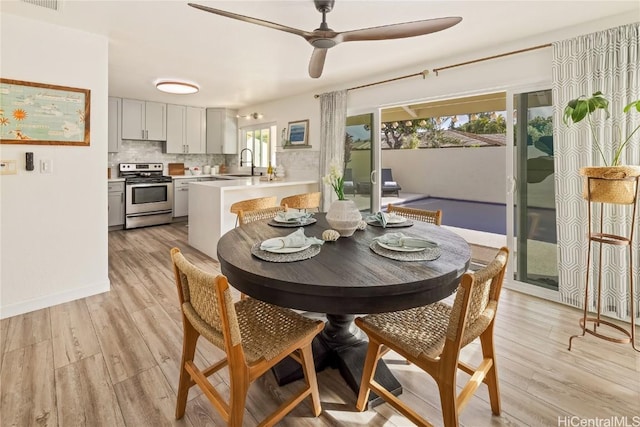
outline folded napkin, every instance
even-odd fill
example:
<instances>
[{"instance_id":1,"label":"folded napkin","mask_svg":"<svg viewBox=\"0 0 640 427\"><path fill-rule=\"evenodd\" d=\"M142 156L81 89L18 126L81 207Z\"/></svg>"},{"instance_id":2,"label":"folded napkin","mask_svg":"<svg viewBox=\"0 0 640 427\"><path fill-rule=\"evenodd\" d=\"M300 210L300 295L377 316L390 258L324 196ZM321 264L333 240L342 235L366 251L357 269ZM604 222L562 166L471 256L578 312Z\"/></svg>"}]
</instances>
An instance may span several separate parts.
<instances>
[{"instance_id":1,"label":"folded napkin","mask_svg":"<svg viewBox=\"0 0 640 427\"><path fill-rule=\"evenodd\" d=\"M383 228L386 227L386 223L387 223L385 215L386 214L381 211L380 211L375 214L367 216L367 221L376 221L380 223L381 224Z\"/></svg>"},{"instance_id":2,"label":"folded napkin","mask_svg":"<svg viewBox=\"0 0 640 427\"><path fill-rule=\"evenodd\" d=\"M322 245L325 241L312 237L305 236L303 227L298 229L298 230L284 237L273 238L266 240L261 243L260 249L265 250L287 248L297 248L309 245Z\"/></svg>"},{"instance_id":3,"label":"folded napkin","mask_svg":"<svg viewBox=\"0 0 640 427\"><path fill-rule=\"evenodd\" d=\"M313 215L309 213L294 211L287 211L285 212L278 212L275 217L276 220L282 222L293 222L291 223L302 222Z\"/></svg>"},{"instance_id":4,"label":"folded napkin","mask_svg":"<svg viewBox=\"0 0 640 427\"><path fill-rule=\"evenodd\" d=\"M424 239L415 237L411 237L399 232L397 233L388 233L373 239L388 246L399 247L426 248L433 248L438 247L437 243Z\"/></svg>"},{"instance_id":5,"label":"folded napkin","mask_svg":"<svg viewBox=\"0 0 640 427\"><path fill-rule=\"evenodd\" d=\"M379 222L384 229L388 223L395 223L400 222L399 220L404 218L394 212L387 213L380 211L375 214L368 216L367 219L369 221L375 221Z\"/></svg>"}]
</instances>

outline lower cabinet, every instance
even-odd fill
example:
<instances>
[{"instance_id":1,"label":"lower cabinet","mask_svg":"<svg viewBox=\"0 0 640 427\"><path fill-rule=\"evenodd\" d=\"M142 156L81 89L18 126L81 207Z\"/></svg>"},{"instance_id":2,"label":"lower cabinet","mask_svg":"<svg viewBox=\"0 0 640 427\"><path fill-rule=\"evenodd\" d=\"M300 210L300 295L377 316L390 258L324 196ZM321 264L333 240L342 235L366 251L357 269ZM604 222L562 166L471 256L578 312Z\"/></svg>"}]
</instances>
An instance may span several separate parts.
<instances>
[{"instance_id":1,"label":"lower cabinet","mask_svg":"<svg viewBox=\"0 0 640 427\"><path fill-rule=\"evenodd\" d=\"M108 184L108 227L115 226L124 225L125 215L125 186L124 182L114 182Z\"/></svg>"},{"instance_id":2,"label":"lower cabinet","mask_svg":"<svg viewBox=\"0 0 640 427\"><path fill-rule=\"evenodd\" d=\"M212 177L203 177L199 178L188 178L174 179L174 201L173 216L176 217L188 216L188 207L189 203L188 199L189 189L189 183L194 182L212 181L216 179Z\"/></svg>"},{"instance_id":3,"label":"lower cabinet","mask_svg":"<svg viewBox=\"0 0 640 427\"><path fill-rule=\"evenodd\" d=\"M182 179L174 179L174 200L173 217L180 217L188 215L188 197L189 183L198 181L198 178L186 178Z\"/></svg>"}]
</instances>

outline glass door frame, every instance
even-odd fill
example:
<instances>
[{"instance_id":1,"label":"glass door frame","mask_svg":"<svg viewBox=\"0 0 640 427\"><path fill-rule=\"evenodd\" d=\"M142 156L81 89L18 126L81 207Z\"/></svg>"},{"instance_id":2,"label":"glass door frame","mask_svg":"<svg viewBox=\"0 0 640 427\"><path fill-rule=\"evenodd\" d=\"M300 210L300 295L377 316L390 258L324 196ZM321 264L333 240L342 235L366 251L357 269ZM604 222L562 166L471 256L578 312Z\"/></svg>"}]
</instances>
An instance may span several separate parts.
<instances>
[{"instance_id":1,"label":"glass door frame","mask_svg":"<svg viewBox=\"0 0 640 427\"><path fill-rule=\"evenodd\" d=\"M377 212L380 210L381 196L381 189L379 180L376 178L380 176L381 164L381 150L380 137L381 115L381 108L378 107L374 108L370 108L351 110L348 109L346 117L370 114L372 115L371 127L372 125L371 134L371 163L370 180L371 184L370 203L369 209L373 212Z\"/></svg>"},{"instance_id":2,"label":"glass door frame","mask_svg":"<svg viewBox=\"0 0 640 427\"><path fill-rule=\"evenodd\" d=\"M506 200L506 236L507 246L510 252L510 259L507 267L504 286L509 289L518 291L545 299L560 302L560 291L548 289L532 284L520 281L515 279L515 274L517 262L517 242L515 218L516 194L518 187L517 153L514 138L515 127L514 106L514 96L519 94L551 89L551 81L506 87L506 113L507 134L506 165L507 177Z\"/></svg>"}]
</instances>

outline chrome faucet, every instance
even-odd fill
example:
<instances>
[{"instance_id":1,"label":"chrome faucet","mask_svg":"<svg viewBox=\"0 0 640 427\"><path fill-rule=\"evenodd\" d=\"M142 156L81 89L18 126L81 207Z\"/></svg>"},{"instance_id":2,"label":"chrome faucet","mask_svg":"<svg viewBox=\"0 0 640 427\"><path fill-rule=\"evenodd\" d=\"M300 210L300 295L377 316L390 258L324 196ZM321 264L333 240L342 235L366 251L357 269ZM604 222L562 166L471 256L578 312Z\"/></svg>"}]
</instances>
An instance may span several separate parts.
<instances>
[{"instance_id":1,"label":"chrome faucet","mask_svg":"<svg viewBox=\"0 0 640 427\"><path fill-rule=\"evenodd\" d=\"M245 148L241 150L240 155L240 165L242 168L243 164L243 157L242 157L244 152L247 151L251 154L251 176L254 176L254 167L255 169L254 160L254 155L251 149L247 148ZM244 164L249 163L245 161Z\"/></svg>"}]
</instances>

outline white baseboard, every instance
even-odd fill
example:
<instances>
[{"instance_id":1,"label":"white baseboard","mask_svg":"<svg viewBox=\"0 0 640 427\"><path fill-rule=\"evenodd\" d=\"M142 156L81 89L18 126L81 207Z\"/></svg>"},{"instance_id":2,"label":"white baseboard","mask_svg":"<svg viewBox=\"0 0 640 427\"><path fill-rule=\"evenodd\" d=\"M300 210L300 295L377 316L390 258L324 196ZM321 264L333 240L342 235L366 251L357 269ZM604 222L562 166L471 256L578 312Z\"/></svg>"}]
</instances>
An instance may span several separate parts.
<instances>
[{"instance_id":1,"label":"white baseboard","mask_svg":"<svg viewBox=\"0 0 640 427\"><path fill-rule=\"evenodd\" d=\"M0 319L6 318L53 306L75 300L102 293L110 291L110 282L107 278L105 281L90 285L85 287L77 288L55 294L47 295L21 302L4 306L0 306Z\"/></svg>"}]
</instances>

